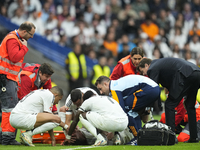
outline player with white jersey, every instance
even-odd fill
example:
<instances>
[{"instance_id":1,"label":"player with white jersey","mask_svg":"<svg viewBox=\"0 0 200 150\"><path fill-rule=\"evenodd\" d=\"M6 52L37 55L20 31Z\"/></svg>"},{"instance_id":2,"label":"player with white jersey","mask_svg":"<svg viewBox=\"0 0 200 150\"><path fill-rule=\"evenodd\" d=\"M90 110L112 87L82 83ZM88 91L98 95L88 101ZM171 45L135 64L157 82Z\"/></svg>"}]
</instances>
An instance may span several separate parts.
<instances>
[{"instance_id":1,"label":"player with white jersey","mask_svg":"<svg viewBox=\"0 0 200 150\"><path fill-rule=\"evenodd\" d=\"M141 127L141 122L140 118L137 113L145 108L150 106L159 98L160 94L160 89L158 84L149 78L144 76L138 75L129 75L121 78L117 80L111 80L107 77L105 76L101 76L97 79L95 84L99 90L101 94L110 95L116 100L127 114L129 118L129 125L128 125L134 136L137 137L137 133L138 131Z\"/></svg>"},{"instance_id":2,"label":"player with white jersey","mask_svg":"<svg viewBox=\"0 0 200 150\"><path fill-rule=\"evenodd\" d=\"M71 99L71 94L69 94L66 100L65 105L60 108L59 116L60 116L63 122L69 126L70 126L71 121L73 116L73 114L75 114L77 110L77 106L73 104L72 100ZM83 87L79 88L75 88L78 89L81 91L82 95L84 95L87 91L91 90L94 94L98 95L98 93L94 90L88 87ZM65 116L64 114L65 112Z\"/></svg>"},{"instance_id":3,"label":"player with white jersey","mask_svg":"<svg viewBox=\"0 0 200 150\"><path fill-rule=\"evenodd\" d=\"M86 92L82 98L81 94L81 91L77 89L71 91L71 96L73 103L79 107L78 111L69 129L68 135L65 138L70 139L73 132L79 120L79 118L82 124L91 134L97 138L96 142L95 142L94 146L105 145L107 144L107 142L103 136L99 133L98 135L97 130L98 129L99 129L103 131L111 132L122 131L127 127L128 123L128 118L126 114L120 106L115 100L110 97L106 96L97 96L91 91Z\"/></svg>"},{"instance_id":4,"label":"player with white jersey","mask_svg":"<svg viewBox=\"0 0 200 150\"><path fill-rule=\"evenodd\" d=\"M32 136L39 133L47 131L49 131L50 136L52 140L52 146L55 146L55 138L53 132L53 128L57 127L59 125L64 128L67 128L67 124L66 126L61 120L59 116L52 114L52 109L53 105L58 104L58 102L62 99L63 95L63 90L56 86L49 90L47 89L42 89L33 91L27 95L21 100L18 103L15 107L11 112L10 119L10 124L15 128L19 129L30 130L21 134L21 138L24 144L30 146L34 146L32 143Z\"/></svg>"}]
</instances>

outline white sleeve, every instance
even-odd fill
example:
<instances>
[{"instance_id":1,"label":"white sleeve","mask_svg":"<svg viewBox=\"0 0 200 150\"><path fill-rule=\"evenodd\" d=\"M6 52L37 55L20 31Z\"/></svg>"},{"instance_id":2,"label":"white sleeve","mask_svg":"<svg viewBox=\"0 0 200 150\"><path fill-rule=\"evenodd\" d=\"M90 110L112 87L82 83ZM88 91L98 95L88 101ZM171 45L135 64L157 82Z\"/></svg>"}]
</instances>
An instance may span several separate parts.
<instances>
[{"instance_id":1,"label":"white sleeve","mask_svg":"<svg viewBox=\"0 0 200 150\"><path fill-rule=\"evenodd\" d=\"M87 99L87 100L83 102L81 106L80 106L78 110L83 112L90 111L92 106L90 102L90 99Z\"/></svg>"},{"instance_id":2,"label":"white sleeve","mask_svg":"<svg viewBox=\"0 0 200 150\"><path fill-rule=\"evenodd\" d=\"M55 98L53 94L49 93L45 94L47 93L45 93L42 98L43 98L43 108L45 112L47 112L52 113L52 109L54 101Z\"/></svg>"}]
</instances>

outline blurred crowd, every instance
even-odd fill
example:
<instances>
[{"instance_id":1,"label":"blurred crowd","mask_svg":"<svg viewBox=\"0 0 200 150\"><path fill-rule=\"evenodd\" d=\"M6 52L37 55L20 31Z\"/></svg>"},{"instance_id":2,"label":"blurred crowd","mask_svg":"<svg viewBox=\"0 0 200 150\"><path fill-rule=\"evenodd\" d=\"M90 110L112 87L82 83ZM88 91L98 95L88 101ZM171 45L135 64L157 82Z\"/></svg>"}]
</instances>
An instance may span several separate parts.
<instances>
[{"instance_id":1,"label":"blurred crowd","mask_svg":"<svg viewBox=\"0 0 200 150\"><path fill-rule=\"evenodd\" d=\"M171 57L182 58L192 62L199 66L200 62L200 42L199 38L200 34L200 0L5 0L1 1L1 15L7 17L15 24L19 25L25 21L29 21L36 25L36 33L47 38L48 40L53 41L64 47L73 47L74 44L80 44L81 46L82 53L88 56L96 62L100 56L104 55L108 58L107 65L111 67L111 68L123 57L128 55L132 49L137 46L143 49L147 58L155 59L165 57Z\"/></svg>"}]
</instances>

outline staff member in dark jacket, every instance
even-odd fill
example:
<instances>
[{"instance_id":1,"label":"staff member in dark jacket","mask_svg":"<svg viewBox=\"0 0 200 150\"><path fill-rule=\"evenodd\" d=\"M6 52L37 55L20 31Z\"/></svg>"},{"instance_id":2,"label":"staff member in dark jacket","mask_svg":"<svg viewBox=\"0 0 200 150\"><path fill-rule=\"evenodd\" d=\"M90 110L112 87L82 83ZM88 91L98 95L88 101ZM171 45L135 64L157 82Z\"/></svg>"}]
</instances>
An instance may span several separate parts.
<instances>
[{"instance_id":1,"label":"staff member in dark jacket","mask_svg":"<svg viewBox=\"0 0 200 150\"><path fill-rule=\"evenodd\" d=\"M197 133L196 114L195 105L197 92L199 88L200 84L200 68L197 66L191 63L181 59L175 58L164 58L151 61L151 59L145 58L143 59L142 59L138 66L138 70L144 75L148 75L151 79L165 87L169 90L169 94L167 99L165 103L166 123L168 125L172 128L173 131L175 131L175 111L174 109L179 103L184 96L186 96L184 103L185 103L186 109L188 113L189 123L190 138L187 142L193 143L198 142Z\"/></svg>"}]
</instances>

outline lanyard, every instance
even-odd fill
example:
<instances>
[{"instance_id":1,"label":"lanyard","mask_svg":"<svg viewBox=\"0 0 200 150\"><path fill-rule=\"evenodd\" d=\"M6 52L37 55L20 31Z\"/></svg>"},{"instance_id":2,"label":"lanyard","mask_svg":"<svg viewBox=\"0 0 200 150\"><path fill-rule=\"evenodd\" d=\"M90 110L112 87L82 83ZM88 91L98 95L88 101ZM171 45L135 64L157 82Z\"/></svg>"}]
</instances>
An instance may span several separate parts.
<instances>
[{"instance_id":1,"label":"lanyard","mask_svg":"<svg viewBox=\"0 0 200 150\"><path fill-rule=\"evenodd\" d=\"M18 39L22 39L21 38L16 30L15 31L18 38Z\"/></svg>"}]
</instances>

